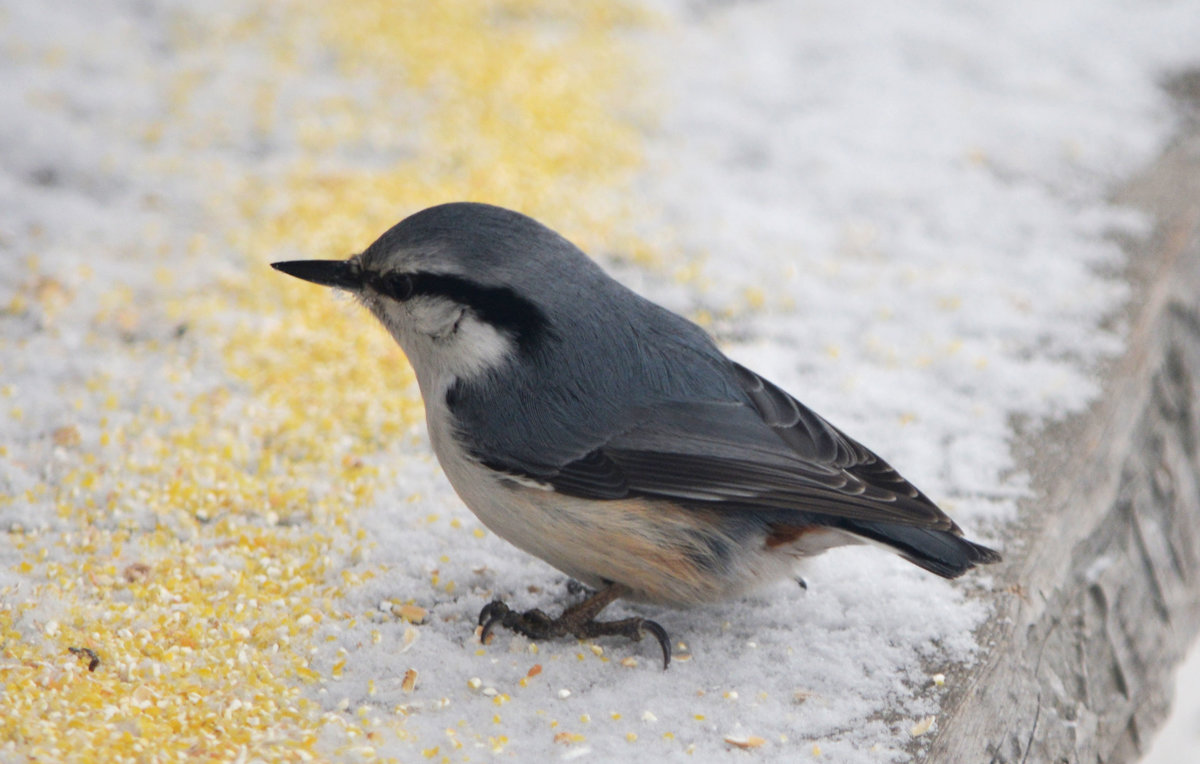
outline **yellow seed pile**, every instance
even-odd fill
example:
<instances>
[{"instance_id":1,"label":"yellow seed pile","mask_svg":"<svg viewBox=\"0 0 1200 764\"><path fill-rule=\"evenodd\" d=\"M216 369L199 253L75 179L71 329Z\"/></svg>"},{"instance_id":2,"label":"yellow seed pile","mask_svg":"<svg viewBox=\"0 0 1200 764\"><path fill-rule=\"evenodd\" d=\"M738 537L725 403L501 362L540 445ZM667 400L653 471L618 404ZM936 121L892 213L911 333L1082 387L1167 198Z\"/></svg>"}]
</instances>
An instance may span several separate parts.
<instances>
[{"instance_id":1,"label":"yellow seed pile","mask_svg":"<svg viewBox=\"0 0 1200 764\"><path fill-rule=\"evenodd\" d=\"M295 41L324 46L346 79L367 83L372 97L294 96L296 104L266 86L253 94L255 130L296 136L298 149L285 168L239 178L225 222L228 228L163 262L161 305L137 306L119 286L89 323L114 353L163 355L158 386L189 379L200 364L223 358L225 382L170 405L140 403L109 375L95 374L85 394L107 410L94 436L67 425L54 438L69 466L46 483L0 501L51 507L60 523L47 533L12 529L7 538L21 558L14 572L23 583L0 590L0 758L117 761L372 758L379 743L404 737L403 719L322 709L311 689L340 671L335 657L320 649L335 624L356 618L338 605L344 593L374 572L348 568L368 544L355 533L353 517L383 480L371 457L403 437L422 416L407 364L388 338L353 305L269 271L268 259L343 256L364 246L402 215L441 200L476 199L514 206L576 232L583 244L602 242L635 253L645 250L613 221L621 211L619 189L638 164L637 130L615 117L624 70L616 33L640 21L633 12L605 0L405 3L359 0L335 4L272 3L230 23L230 39L271 49L280 73L301 81L320 74ZM180 320L205 352L184 354L158 341L120 343L113 338L147 312ZM245 254L235 276L195 294L171 269L229 247ZM392 158L367 168L328 159L346 146L368 147ZM176 119L196 119L188 104L198 80L182 70L176 84ZM168 123L134 127L154 146L179 127ZM61 296L45 288L31 293L49 316ZM315 40L297 29L323 30Z\"/></svg>"}]
</instances>

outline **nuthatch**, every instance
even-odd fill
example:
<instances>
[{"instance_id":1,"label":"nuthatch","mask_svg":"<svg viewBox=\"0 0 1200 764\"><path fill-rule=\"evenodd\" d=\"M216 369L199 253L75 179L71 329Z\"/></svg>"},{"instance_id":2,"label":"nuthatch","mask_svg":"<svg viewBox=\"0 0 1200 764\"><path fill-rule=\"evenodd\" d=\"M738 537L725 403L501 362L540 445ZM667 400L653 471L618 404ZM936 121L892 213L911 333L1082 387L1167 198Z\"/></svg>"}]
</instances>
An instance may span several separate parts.
<instances>
[{"instance_id":1,"label":"nuthatch","mask_svg":"<svg viewBox=\"0 0 1200 764\"><path fill-rule=\"evenodd\" d=\"M836 546L865 542L884 546L924 569L948 578L1001 558L995 551L967 540L953 521L887 463L769 381L726 357L700 327L634 293L613 279L568 240L523 214L488 205L458 202L432 207L402 220L361 253L346 259L275 262L274 268L304 280L349 291L373 313L401 346L415 372L424 401L431 444L452 486L472 512L494 533L597 591L555 619L536 609L521 614L494 600L479 613L483 640L497 623L532 638L654 635L669 664L670 642L660 624L641 618L597 622L599 611L618 598L682 606L714 602L793 574L796 562Z\"/></svg>"}]
</instances>

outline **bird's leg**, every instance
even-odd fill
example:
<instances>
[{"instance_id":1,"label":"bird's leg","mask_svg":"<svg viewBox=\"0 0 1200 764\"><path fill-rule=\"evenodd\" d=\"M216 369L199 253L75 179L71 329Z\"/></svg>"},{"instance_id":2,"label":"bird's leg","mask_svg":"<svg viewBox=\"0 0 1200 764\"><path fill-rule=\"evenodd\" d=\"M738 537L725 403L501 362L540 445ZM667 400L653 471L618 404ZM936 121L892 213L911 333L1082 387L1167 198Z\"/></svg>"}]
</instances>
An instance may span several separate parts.
<instances>
[{"instance_id":1,"label":"bird's leg","mask_svg":"<svg viewBox=\"0 0 1200 764\"><path fill-rule=\"evenodd\" d=\"M535 609L521 613L513 611L503 602L496 600L486 604L479 614L479 624L483 627L479 639L485 643L494 625L500 625L532 639L545 639L570 635L583 639L612 635L625 637L639 642L647 632L654 636L662 650L665 670L669 666L671 650L668 637L664 629L654 621L635 617L615 621L599 622L594 619L603 609L617 599L629 593L628 587L611 582L589 597L569 607L557 619L552 619L541 610Z\"/></svg>"}]
</instances>

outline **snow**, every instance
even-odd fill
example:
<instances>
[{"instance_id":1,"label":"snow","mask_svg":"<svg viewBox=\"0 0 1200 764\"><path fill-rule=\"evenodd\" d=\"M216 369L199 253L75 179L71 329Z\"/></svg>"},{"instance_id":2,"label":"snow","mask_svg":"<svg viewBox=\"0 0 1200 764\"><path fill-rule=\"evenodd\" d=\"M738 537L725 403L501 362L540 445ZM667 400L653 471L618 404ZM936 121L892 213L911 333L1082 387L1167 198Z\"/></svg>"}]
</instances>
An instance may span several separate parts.
<instances>
[{"instance_id":1,"label":"snow","mask_svg":"<svg viewBox=\"0 0 1200 764\"><path fill-rule=\"evenodd\" d=\"M1172 701L1170 714L1152 739L1151 745L1141 760L1143 764L1184 764L1193 760L1200 747L1200 686L1196 679L1200 674L1200 650L1193 646L1187 658L1176 670L1176 686Z\"/></svg>"},{"instance_id":2,"label":"snow","mask_svg":"<svg viewBox=\"0 0 1200 764\"><path fill-rule=\"evenodd\" d=\"M329 198L286 220L310 233L304 257L364 246L395 216L441 201L445 185L416 177L395 197L349 201L334 190L340 177L366 188L397 159L428 152L447 123L421 88L348 63L300 7L247 9L229 2L200 21L181 2L111 0L89 4L5 3L0 16L0 436L0 589L9 600L41 594L11 632L56 656L53 623L71 624L75 605L48 596L46 566L79 559L88 532L61 508L74 472L101 463L100 485L121 497L99 528L165 528L203 549L216 579L243 565L207 527L139 500L154 489L122 474L127 453L145 469L189 469L188 449L227 443L229 461L265 459L271 438L330 424L330 402L361 404L365 423L390 421L390 439L337 430L328 464L356 458L380 474L371 493L355 494L339 474L299 471L291 482L321 508L284 517L290 533L329 536L327 579L304 591L323 613L282 652L304 653L318 681L288 680L322 710L319 750L339 758L370 758L333 718L380 733L369 744L379 755L516 758L905 761L921 752L920 730L961 668L986 650L971 635L998 596L985 569L947 583L873 548L836 549L806 567L807 591L788 581L743 599L688 612L618 604L605 614L653 617L668 630L682 657L663 673L651 643L557 641L535 645L503 631L487 647L470 638L479 608L495 595L517 608L559 609L570 602L562 575L486 533L452 493L431 456L419 417L372 404L390 373L396 398L415 394L382 339L363 340L378 357L348 384L317 360L296 362L284 386L313 392L301 424L249 376L234 374L220 333L272 336L300 318L284 295L301 287L252 268L296 255L294 238L256 238L240 231L326 183ZM1129 296L1115 235L1142 235L1150 222L1109 202L1111 189L1153 157L1171 135L1173 115L1157 83L1166 71L1197 62L1200 16L1191 2L1014 2L984 7L925 0L893 8L865 2L651 3L656 19L615 31L639 89L621 103L643 158L626 186L589 186L588 204L544 204L555 225L638 290L709 325L732 356L769 377L893 463L980 541L1006 550L1005 528L1031 490L1013 452L1015 420L1030 428L1084 408L1100 391L1095 369L1123 349L1122 326L1109 326ZM569 76L578 63L554 47L566 22L543 9L511 13L541 30ZM366 313L313 291L334 321L369 333ZM578 207L621 212L611 245ZM431 614L420 626L392 616L389 603L413 601ZM118 568L156 552L133 541L112 552ZM468 122L461 145L503 154ZM198 439L169 439L194 418L213 417ZM235 200L256 182L273 190L255 206ZM649 260L621 251L632 236L648 243ZM248 283L252 298L205 304ZM724 741L727 736L764 740L749 752ZM279 347L263 363L282 368L289 348ZM470 54L469 45L445 45L446 60ZM451 89L433 61L432 91ZM520 188L528 168L502 168ZM453 161L420 168L455 175ZM216 389L226 402L196 409ZM189 447L156 452L158 438ZM130 442L103 440L126 426Z\"/></svg>"}]
</instances>

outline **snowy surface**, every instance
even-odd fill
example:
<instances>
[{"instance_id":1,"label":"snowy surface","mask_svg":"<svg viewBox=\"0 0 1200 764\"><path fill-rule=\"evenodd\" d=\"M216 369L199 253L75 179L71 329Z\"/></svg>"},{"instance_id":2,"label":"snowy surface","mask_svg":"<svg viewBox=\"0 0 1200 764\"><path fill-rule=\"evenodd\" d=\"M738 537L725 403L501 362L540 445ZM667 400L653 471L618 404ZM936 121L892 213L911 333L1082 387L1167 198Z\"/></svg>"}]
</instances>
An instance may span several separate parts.
<instances>
[{"instance_id":1,"label":"snowy surface","mask_svg":"<svg viewBox=\"0 0 1200 764\"><path fill-rule=\"evenodd\" d=\"M70 592L52 573L91 550L72 503L94 495L111 513L86 515L99 531L126 533L111 552L118 571L140 560L166 566L136 535L162 530L211 556L197 575L226 580L240 563L220 556L252 531L215 540L206 508L190 519L149 505L157 487L218 453L249 464L294 430L333 427L330 409L361 411L391 438L339 430L321 445L331 462L377 469L374 490L343 499L339 475L299 470L291 482L326 510L279 517L245 496L221 507L256 530L328 537L322 584L298 592L320 612L282 653L301 653L317 680L282 675L320 709L318 751L336 758L573 759L904 761L917 753L946 681L980 653L971 634L996 596L985 570L952 585L872 549L836 550L807 567L808 591L787 581L750 598L689 612L613 606L612 616L635 612L663 623L684 657L663 673L651 644L548 642L540 646L502 632L486 647L471 638L478 609L494 595L517 607L559 608L570 602L562 575L479 529L438 472L417 417L353 397L413 399L397 358L374 359L359 378L322 387L324 354L299 359L284 345L254 357L294 375L266 389L321 390L304 404L303 424L273 412L286 404L231 367L251 365L228 338L272 337L300 318L283 296L306 288L265 272L267 259L331 255L365 245L397 217L456 193L536 210L642 292L709 325L732 355L780 384L893 463L979 540L1015 554L1003 534L1028 486L1012 455L1013 422L1036 423L1080 409L1097 393L1096 364L1121 350L1121 326L1102 329L1128 296L1114 232L1138 234L1148 222L1105 201L1112 186L1154 156L1173 128L1159 75L1197 60L1200 16L1194 3L1014 2L985 7L927 0L893 8L866 2L655 3L653 20L619 25L615 50L636 73L620 106L644 158L624 184L560 203L486 195L491 185L438 185L433 173L456 174L470 159L429 163L391 198L373 186L397 158L431 153L455 123L468 155L490 125L442 119L425 92L449 88L434 55L423 86L345 62L302 7L243 9L232 3L200 20L183 3L110 1L84 4L7 3L0 12L0 463L0 590L10 603L35 598L9 634L59 656L56 636L82 612L104 620L105 598ZM238 233L287 206L288 183L330 189L289 221L309 233L306 242ZM372 332L367 316L312 290L344 331ZM623 211L608 246L591 219L571 207ZM418 626L396 617L390 603L411 602L429 612ZM350 203L332 190L343 180L379 197ZM520 80L523 56L489 62ZM272 188L258 206L237 199L249 188ZM544 22L545 47L563 35L561 20ZM638 236L651 257L632 257L620 246ZM139 690L136 663L115 692ZM8 751L36 745L6 729ZM449 60L469 45L433 47ZM301 462L308 452L297 440L286 453ZM381 386L381 369L395 373L396 387ZM564 78L576 63L561 49Z\"/></svg>"},{"instance_id":2,"label":"snowy surface","mask_svg":"<svg viewBox=\"0 0 1200 764\"><path fill-rule=\"evenodd\" d=\"M1142 764L1185 764L1194 761L1200 749L1200 669L1200 650L1194 645L1188 657L1177 669L1175 690L1170 714L1154 737L1150 748L1141 760Z\"/></svg>"}]
</instances>

